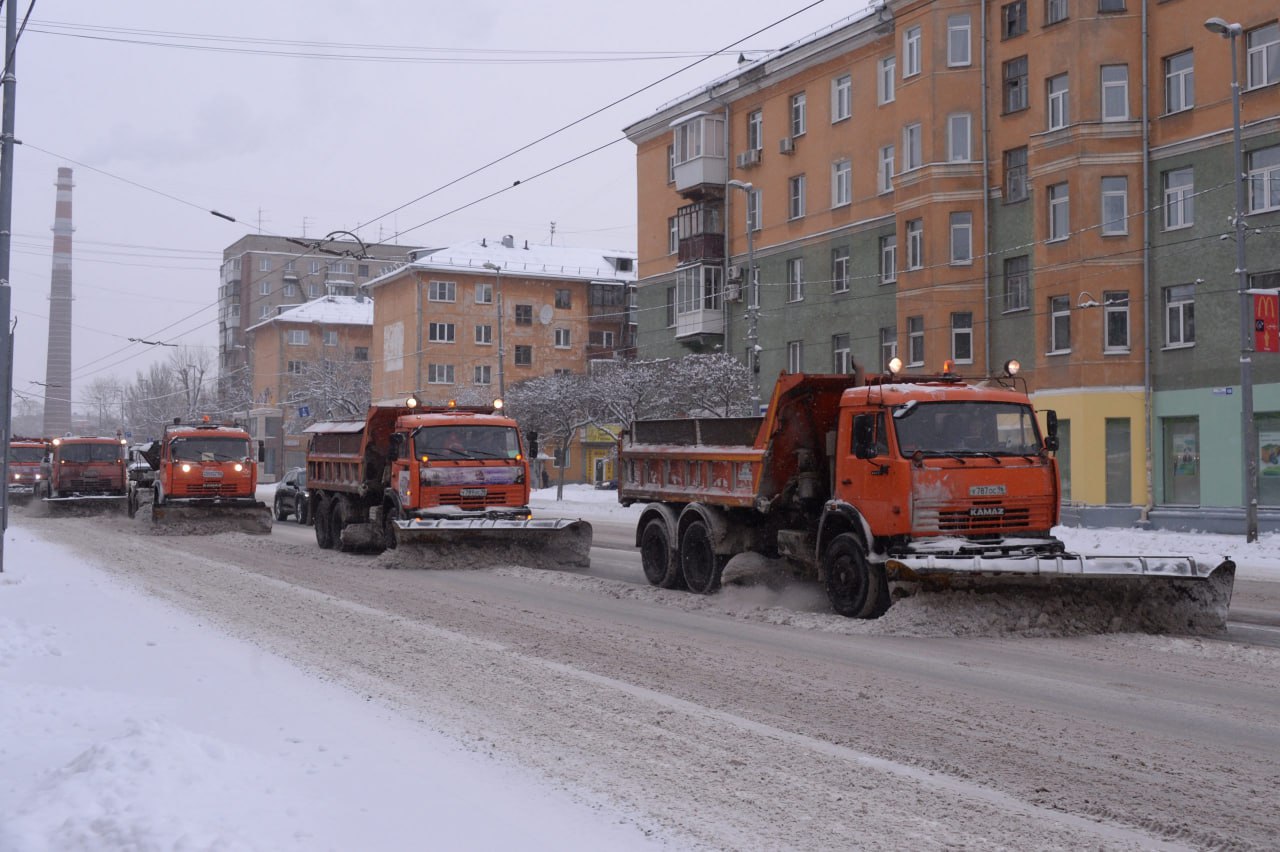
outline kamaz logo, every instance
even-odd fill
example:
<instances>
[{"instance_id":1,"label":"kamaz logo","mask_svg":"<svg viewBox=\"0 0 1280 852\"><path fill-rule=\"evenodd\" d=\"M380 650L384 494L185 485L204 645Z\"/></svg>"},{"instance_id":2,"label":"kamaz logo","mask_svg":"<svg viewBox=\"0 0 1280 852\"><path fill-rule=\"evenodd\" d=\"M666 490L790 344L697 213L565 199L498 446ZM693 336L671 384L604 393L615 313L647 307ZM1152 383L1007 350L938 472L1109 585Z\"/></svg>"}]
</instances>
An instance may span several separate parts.
<instances>
[{"instance_id":1,"label":"kamaz logo","mask_svg":"<svg viewBox=\"0 0 1280 852\"><path fill-rule=\"evenodd\" d=\"M1002 516L1004 513L1004 508L999 506L983 506L981 507L974 507L970 509L969 514L975 517Z\"/></svg>"},{"instance_id":2,"label":"kamaz logo","mask_svg":"<svg viewBox=\"0 0 1280 852\"><path fill-rule=\"evenodd\" d=\"M974 497L985 496L1002 496L1006 494L1006 486L1002 484L996 485L977 485L969 487L969 495Z\"/></svg>"}]
</instances>

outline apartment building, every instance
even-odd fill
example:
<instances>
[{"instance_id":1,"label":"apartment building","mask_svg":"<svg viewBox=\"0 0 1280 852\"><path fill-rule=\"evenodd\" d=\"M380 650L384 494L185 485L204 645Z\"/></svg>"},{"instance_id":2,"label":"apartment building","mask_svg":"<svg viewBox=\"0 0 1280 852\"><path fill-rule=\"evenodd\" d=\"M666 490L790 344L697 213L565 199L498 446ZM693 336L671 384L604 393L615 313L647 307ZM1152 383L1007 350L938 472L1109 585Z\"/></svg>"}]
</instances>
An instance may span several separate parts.
<instances>
[{"instance_id":1,"label":"apartment building","mask_svg":"<svg viewBox=\"0 0 1280 852\"><path fill-rule=\"evenodd\" d=\"M329 295L286 309L246 329L248 361L252 378L253 402L249 418L254 437L265 440L267 453L262 472L279 478L288 468L305 464L305 440L302 429L315 420L362 417L369 402L370 348L372 337L373 303L362 291L354 295Z\"/></svg>"},{"instance_id":2,"label":"apartment building","mask_svg":"<svg viewBox=\"0 0 1280 852\"><path fill-rule=\"evenodd\" d=\"M1231 45L1202 21L1211 12L1241 25L1238 41L1251 286L1280 287L1280 241L1280 28L1275 7L1239 0L1208 7L1185 0L1016 0L1012 2L893 0L720 77L625 129L637 151L639 247L636 317L642 358L725 348L757 366L765 399L778 372L878 371L895 355L920 374L937 372L948 358L962 374L988 375L1016 357L1038 407L1059 412L1064 496L1072 515L1090 521L1204 526L1206 516L1238 527L1242 503L1239 379L1241 304L1234 276ZM1260 458L1280 443L1280 357L1257 353L1253 361ZM1280 491L1263 477L1263 504L1280 510Z\"/></svg>"}]
</instances>

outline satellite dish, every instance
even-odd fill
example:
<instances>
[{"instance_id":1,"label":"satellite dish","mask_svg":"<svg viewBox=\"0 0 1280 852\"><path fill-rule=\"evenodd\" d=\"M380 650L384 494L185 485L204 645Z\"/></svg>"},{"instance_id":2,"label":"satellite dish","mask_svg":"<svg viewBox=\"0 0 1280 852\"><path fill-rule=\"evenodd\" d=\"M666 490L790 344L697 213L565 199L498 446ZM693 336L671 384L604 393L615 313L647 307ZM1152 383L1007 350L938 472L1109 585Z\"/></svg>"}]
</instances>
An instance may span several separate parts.
<instances>
[{"instance_id":1,"label":"satellite dish","mask_svg":"<svg viewBox=\"0 0 1280 852\"><path fill-rule=\"evenodd\" d=\"M546 325L552 321L553 315L553 309L551 305L544 305L540 308L539 315L539 320L541 324Z\"/></svg>"}]
</instances>

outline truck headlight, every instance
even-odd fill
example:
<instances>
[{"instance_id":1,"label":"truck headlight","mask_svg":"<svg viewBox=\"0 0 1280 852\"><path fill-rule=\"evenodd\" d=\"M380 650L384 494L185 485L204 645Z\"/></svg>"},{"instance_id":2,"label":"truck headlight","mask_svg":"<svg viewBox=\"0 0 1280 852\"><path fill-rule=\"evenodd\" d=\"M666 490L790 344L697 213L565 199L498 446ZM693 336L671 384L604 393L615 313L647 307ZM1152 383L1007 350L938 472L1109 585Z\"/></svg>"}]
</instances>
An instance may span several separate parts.
<instances>
[{"instance_id":1,"label":"truck headlight","mask_svg":"<svg viewBox=\"0 0 1280 852\"><path fill-rule=\"evenodd\" d=\"M233 465L236 472L240 472L244 469L242 464L241 463L237 463Z\"/></svg>"},{"instance_id":2,"label":"truck headlight","mask_svg":"<svg viewBox=\"0 0 1280 852\"><path fill-rule=\"evenodd\" d=\"M191 465L189 463L185 463L180 466L183 473L189 473L191 469Z\"/></svg>"}]
</instances>

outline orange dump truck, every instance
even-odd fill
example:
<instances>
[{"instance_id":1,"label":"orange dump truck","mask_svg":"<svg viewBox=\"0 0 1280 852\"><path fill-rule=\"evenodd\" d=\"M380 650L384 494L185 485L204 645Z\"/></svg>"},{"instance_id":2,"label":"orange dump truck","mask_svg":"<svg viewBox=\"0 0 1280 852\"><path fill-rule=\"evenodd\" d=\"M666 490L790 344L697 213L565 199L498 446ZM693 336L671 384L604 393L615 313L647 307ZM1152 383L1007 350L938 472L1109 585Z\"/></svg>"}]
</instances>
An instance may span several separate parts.
<instances>
[{"instance_id":1,"label":"orange dump truck","mask_svg":"<svg viewBox=\"0 0 1280 852\"><path fill-rule=\"evenodd\" d=\"M92 436L64 436L50 441L51 451L41 470L35 493L46 511L51 514L82 514L106 511L123 511L127 504L127 489L125 459L127 442L112 437Z\"/></svg>"},{"instance_id":2,"label":"orange dump truck","mask_svg":"<svg viewBox=\"0 0 1280 852\"><path fill-rule=\"evenodd\" d=\"M424 557L432 545L508 545L531 556L561 564L586 564L592 536L591 526L581 521L533 518L529 505L529 464L516 421L500 413L500 401L493 406L421 406L412 397L404 402L374 404L363 420L316 423L308 428L307 479L317 543L322 548L375 551L408 546Z\"/></svg>"},{"instance_id":3,"label":"orange dump truck","mask_svg":"<svg viewBox=\"0 0 1280 852\"><path fill-rule=\"evenodd\" d=\"M7 492L10 503L27 503L34 496L36 484L42 478L41 467L49 448L49 444L45 439L37 438L14 437L9 441L8 458L8 475Z\"/></svg>"},{"instance_id":4,"label":"orange dump truck","mask_svg":"<svg viewBox=\"0 0 1280 852\"><path fill-rule=\"evenodd\" d=\"M245 429L233 424L183 423L177 418L143 454L156 473L151 486L153 523L176 533L200 533L230 531L269 533L271 529L270 509L256 497L257 462L263 451ZM137 511L139 493L136 488L131 492L130 513Z\"/></svg>"},{"instance_id":5,"label":"orange dump truck","mask_svg":"<svg viewBox=\"0 0 1280 852\"><path fill-rule=\"evenodd\" d=\"M646 503L635 532L646 578L655 585L708 593L719 587L723 567L732 555L749 551L787 559L799 572L822 581L836 613L874 619L890 607L890 582L901 581L936 586L1031 578L1040 585L1058 580L1136 583L1143 593L1198 594L1207 620L1224 619L1234 577L1234 564L1202 565L1187 557L1087 556L1069 553L1051 531L1059 520L1056 415L1046 411L1047 433L1043 435L1024 385L1012 375L970 382L949 373L903 380L891 374L864 382L860 375L781 375L764 417L638 421L620 439L619 499L623 504Z\"/></svg>"}]
</instances>

